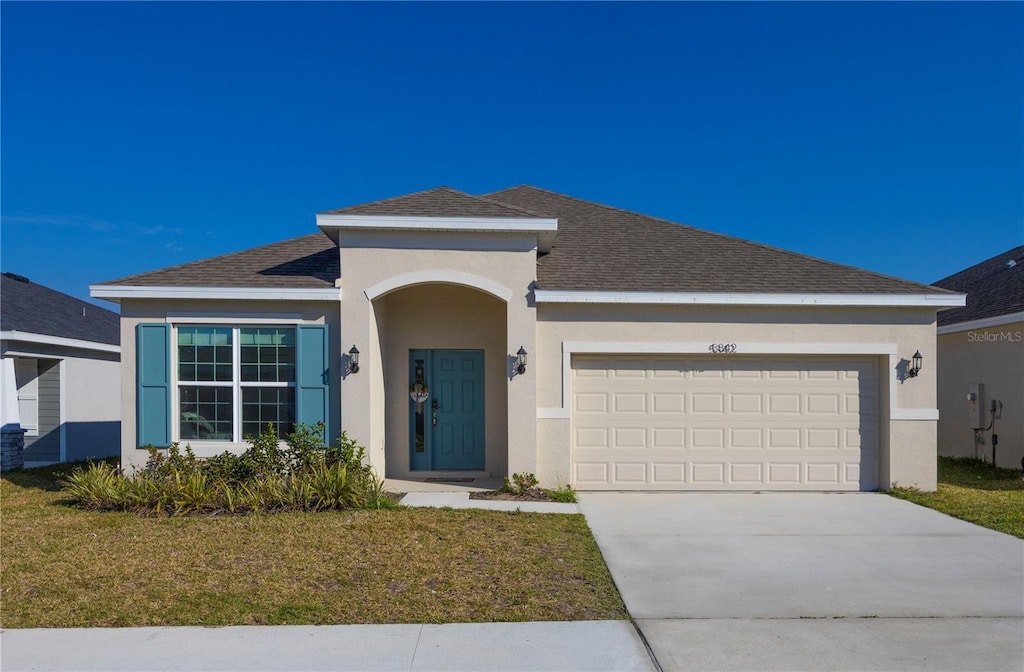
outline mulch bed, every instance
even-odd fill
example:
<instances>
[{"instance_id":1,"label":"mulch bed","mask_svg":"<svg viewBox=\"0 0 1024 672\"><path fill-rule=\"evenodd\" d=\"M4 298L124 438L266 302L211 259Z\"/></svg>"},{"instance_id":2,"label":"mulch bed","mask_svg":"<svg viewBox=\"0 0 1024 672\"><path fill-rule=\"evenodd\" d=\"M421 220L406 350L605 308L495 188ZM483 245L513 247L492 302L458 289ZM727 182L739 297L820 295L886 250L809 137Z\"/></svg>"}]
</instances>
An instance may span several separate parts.
<instances>
[{"instance_id":1,"label":"mulch bed","mask_svg":"<svg viewBox=\"0 0 1024 672\"><path fill-rule=\"evenodd\" d=\"M544 490L540 488L532 488L517 494L502 490L497 490L477 492L470 493L470 499L489 500L518 501L533 501L552 502L557 501Z\"/></svg>"}]
</instances>

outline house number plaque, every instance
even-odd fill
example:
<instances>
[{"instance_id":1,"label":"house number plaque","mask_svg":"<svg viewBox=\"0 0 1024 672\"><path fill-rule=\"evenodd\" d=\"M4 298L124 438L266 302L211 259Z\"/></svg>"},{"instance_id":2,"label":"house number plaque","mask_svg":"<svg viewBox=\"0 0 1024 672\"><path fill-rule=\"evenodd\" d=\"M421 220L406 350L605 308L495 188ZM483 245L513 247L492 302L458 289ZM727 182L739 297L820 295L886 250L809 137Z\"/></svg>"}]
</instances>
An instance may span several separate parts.
<instances>
[{"instance_id":1,"label":"house number plaque","mask_svg":"<svg viewBox=\"0 0 1024 672\"><path fill-rule=\"evenodd\" d=\"M708 348L709 352L717 354L731 354L736 352L737 348L737 343L712 343Z\"/></svg>"}]
</instances>

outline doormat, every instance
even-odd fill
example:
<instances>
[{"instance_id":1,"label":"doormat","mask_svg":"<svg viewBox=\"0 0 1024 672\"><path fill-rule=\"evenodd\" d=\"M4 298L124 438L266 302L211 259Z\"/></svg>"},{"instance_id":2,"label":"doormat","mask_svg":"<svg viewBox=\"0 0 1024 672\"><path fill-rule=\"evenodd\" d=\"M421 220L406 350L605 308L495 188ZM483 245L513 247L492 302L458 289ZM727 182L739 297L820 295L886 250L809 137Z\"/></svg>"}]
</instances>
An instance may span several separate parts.
<instances>
[{"instance_id":1,"label":"doormat","mask_svg":"<svg viewBox=\"0 0 1024 672\"><path fill-rule=\"evenodd\" d=\"M474 478L435 478L431 477L424 480L427 482L454 483L469 483L474 481Z\"/></svg>"}]
</instances>

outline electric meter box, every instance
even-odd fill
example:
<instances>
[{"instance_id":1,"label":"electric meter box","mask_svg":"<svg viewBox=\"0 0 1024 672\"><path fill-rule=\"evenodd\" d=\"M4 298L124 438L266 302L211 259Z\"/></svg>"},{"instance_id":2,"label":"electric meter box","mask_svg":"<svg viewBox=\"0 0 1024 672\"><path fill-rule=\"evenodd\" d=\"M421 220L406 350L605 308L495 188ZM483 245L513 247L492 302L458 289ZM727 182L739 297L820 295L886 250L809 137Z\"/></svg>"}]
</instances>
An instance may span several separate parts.
<instances>
[{"instance_id":1,"label":"electric meter box","mask_svg":"<svg viewBox=\"0 0 1024 672\"><path fill-rule=\"evenodd\" d=\"M969 384L967 399L969 404L969 420L973 429L984 429L986 426L985 417L986 405L984 396L985 386L981 383Z\"/></svg>"}]
</instances>

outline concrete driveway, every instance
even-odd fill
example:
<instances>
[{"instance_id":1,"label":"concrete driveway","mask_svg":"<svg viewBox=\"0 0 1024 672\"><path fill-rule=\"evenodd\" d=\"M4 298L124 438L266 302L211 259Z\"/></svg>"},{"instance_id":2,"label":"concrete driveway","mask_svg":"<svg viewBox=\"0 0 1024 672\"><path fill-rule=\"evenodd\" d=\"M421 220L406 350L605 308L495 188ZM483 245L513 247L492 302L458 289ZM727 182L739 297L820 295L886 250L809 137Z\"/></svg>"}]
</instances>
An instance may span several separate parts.
<instances>
[{"instance_id":1,"label":"concrete driveway","mask_svg":"<svg viewBox=\"0 0 1024 672\"><path fill-rule=\"evenodd\" d=\"M1024 670L1024 542L882 494L583 493L580 504L626 604L664 670Z\"/></svg>"}]
</instances>

